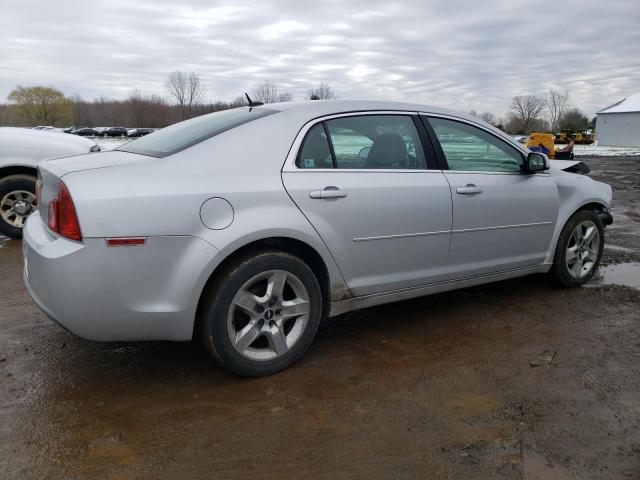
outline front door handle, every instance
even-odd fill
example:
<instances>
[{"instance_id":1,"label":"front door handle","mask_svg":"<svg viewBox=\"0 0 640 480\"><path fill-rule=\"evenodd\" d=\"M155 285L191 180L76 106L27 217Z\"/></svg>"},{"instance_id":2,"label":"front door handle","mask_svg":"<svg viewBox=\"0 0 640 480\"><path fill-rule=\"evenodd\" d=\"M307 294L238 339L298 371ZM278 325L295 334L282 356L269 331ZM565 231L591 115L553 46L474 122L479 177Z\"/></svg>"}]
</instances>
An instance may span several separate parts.
<instances>
[{"instance_id":1,"label":"front door handle","mask_svg":"<svg viewBox=\"0 0 640 480\"><path fill-rule=\"evenodd\" d=\"M482 193L482 188L476 186L476 185L472 184L468 184L464 187L458 187L455 191L459 194L463 194L467 195L478 194Z\"/></svg>"},{"instance_id":2,"label":"front door handle","mask_svg":"<svg viewBox=\"0 0 640 480\"><path fill-rule=\"evenodd\" d=\"M309 192L309 197L313 199L322 199L341 198L346 197L349 193L347 191L338 189L337 187L326 187L322 190L318 190Z\"/></svg>"}]
</instances>

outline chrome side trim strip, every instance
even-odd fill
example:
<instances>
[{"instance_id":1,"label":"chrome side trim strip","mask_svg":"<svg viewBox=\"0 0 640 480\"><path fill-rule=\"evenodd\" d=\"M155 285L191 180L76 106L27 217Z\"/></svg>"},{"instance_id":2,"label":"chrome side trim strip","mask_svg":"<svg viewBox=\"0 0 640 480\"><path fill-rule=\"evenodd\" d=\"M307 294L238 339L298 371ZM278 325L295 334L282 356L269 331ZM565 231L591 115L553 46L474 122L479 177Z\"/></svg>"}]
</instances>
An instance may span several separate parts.
<instances>
[{"instance_id":1,"label":"chrome side trim strip","mask_svg":"<svg viewBox=\"0 0 640 480\"><path fill-rule=\"evenodd\" d=\"M540 226L549 225L553 222L534 222L536 223L521 224L507 225L499 226L483 227L464 229L452 230L452 233L463 233L480 231L497 230L501 229L518 228L536 226Z\"/></svg>"},{"instance_id":2,"label":"chrome side trim strip","mask_svg":"<svg viewBox=\"0 0 640 480\"><path fill-rule=\"evenodd\" d=\"M535 222L537 223L519 224L498 226L482 227L466 229L462 229L447 231L422 232L403 234L399 234L365 237L359 237L353 238L353 242L359 242L379 240L393 239L426 236L446 234L451 233L464 233L480 231L486 231L503 229L516 228L550 225L553 222Z\"/></svg>"},{"instance_id":3,"label":"chrome side trim strip","mask_svg":"<svg viewBox=\"0 0 640 480\"><path fill-rule=\"evenodd\" d=\"M353 242L359 242L379 240L402 238L414 237L435 235L446 234L450 233L449 229L445 231L423 232L403 234L386 235L382 236L363 237L353 238Z\"/></svg>"}]
</instances>

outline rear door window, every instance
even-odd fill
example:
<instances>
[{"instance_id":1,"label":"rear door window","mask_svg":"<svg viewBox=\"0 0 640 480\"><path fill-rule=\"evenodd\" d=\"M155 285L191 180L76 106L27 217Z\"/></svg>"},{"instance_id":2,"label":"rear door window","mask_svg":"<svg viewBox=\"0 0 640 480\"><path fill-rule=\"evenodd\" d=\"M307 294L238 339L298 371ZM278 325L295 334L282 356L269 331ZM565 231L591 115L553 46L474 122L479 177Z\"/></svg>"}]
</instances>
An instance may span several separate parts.
<instances>
[{"instance_id":1,"label":"rear door window","mask_svg":"<svg viewBox=\"0 0 640 480\"><path fill-rule=\"evenodd\" d=\"M297 162L299 168L377 169L426 169L426 159L414 120L410 115L358 115L333 119L317 124L309 130L303 142Z\"/></svg>"},{"instance_id":2,"label":"rear door window","mask_svg":"<svg viewBox=\"0 0 640 480\"><path fill-rule=\"evenodd\" d=\"M323 123L322 122L313 126L308 132L303 141L298 158L297 164L300 168L309 169L319 169L333 168L333 162L330 147Z\"/></svg>"}]
</instances>

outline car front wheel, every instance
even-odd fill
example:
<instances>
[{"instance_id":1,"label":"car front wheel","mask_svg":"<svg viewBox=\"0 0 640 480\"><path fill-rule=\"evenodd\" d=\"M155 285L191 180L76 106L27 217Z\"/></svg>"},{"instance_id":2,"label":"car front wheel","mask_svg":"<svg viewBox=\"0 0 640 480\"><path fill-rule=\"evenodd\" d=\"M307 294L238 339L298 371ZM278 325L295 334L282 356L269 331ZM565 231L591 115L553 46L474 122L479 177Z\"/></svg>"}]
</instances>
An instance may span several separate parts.
<instances>
[{"instance_id":1,"label":"car front wheel","mask_svg":"<svg viewBox=\"0 0 640 480\"><path fill-rule=\"evenodd\" d=\"M12 175L4 178L0 179L0 234L8 236L12 238L21 238L24 224L31 213L36 210L36 203L35 188L36 178L26 175Z\"/></svg>"},{"instance_id":2,"label":"car front wheel","mask_svg":"<svg viewBox=\"0 0 640 480\"><path fill-rule=\"evenodd\" d=\"M557 245L551 273L555 281L564 287L574 287L582 285L591 279L601 260L604 244L604 226L598 215L592 210L581 210L571 217L561 232Z\"/></svg>"},{"instance_id":3,"label":"car front wheel","mask_svg":"<svg viewBox=\"0 0 640 480\"><path fill-rule=\"evenodd\" d=\"M204 303L199 315L200 335L205 347L229 370L241 376L260 376L272 374L288 367L298 360L312 342L320 322L322 306L321 291L316 277L307 264L297 257L281 251L269 250L255 253L240 260L226 270L207 292Z\"/></svg>"}]
</instances>

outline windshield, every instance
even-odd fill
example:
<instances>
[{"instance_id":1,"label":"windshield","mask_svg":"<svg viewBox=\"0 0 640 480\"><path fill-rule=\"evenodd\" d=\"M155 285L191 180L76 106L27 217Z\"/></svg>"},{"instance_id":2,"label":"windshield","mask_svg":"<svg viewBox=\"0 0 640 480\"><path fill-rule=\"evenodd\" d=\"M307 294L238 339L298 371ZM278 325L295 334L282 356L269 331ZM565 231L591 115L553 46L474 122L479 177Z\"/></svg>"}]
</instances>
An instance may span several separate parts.
<instances>
[{"instance_id":1,"label":"windshield","mask_svg":"<svg viewBox=\"0 0 640 480\"><path fill-rule=\"evenodd\" d=\"M156 157L164 157L173 154L190 147L221 133L257 119L276 113L276 110L261 108L242 107L218 112L201 116L166 127L121 146L117 150Z\"/></svg>"}]
</instances>

